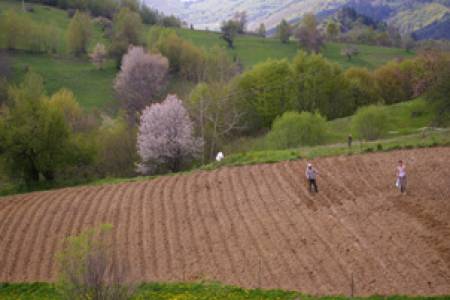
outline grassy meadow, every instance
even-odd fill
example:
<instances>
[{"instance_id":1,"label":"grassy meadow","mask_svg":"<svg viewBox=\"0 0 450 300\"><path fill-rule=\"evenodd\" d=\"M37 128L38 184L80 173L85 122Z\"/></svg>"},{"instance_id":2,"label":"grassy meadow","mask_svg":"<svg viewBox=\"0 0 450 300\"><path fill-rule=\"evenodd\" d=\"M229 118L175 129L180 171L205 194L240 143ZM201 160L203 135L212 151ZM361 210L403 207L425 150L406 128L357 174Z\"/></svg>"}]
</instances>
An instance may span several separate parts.
<instances>
[{"instance_id":1,"label":"grassy meadow","mask_svg":"<svg viewBox=\"0 0 450 300\"><path fill-rule=\"evenodd\" d=\"M27 53L10 53L13 61L14 77L18 83L28 68L40 74L44 77L47 92L52 93L61 88L67 88L73 91L81 105L88 109L97 108L102 109L109 106L117 105L112 88L113 80L117 71L111 61L104 70L98 71L86 58L77 60L67 57L65 50L65 33L70 21L66 12L56 8L36 4L26 3L34 8L32 12L26 14L35 21L58 29L61 43L59 55L47 55ZM237 36L234 49L229 49L230 56L238 58L247 70L255 65L268 59L290 59L295 56L299 48L296 42L292 41L286 44L282 44L276 39L270 38L264 39L259 37L247 35ZM347 46L343 44L329 43L323 50L322 54L327 58L340 64L345 68L352 66L366 67L372 69L390 60L400 57L408 57L414 55L401 49L359 45L360 54L349 61L340 54L341 48ZM203 31L195 31L187 29L177 29L178 34L183 38L206 50L216 45L226 48L226 44L220 37L220 33ZM169 90L184 96L188 94L193 84L174 79L169 86ZM20 1L8 0L0 0L0 15L5 11L12 9L22 14L22 6ZM101 30L98 26L94 26L93 34L90 46L91 50L98 41L107 45L108 41L104 38Z\"/></svg>"},{"instance_id":2,"label":"grassy meadow","mask_svg":"<svg viewBox=\"0 0 450 300\"><path fill-rule=\"evenodd\" d=\"M196 299L207 300L231 299L236 300L295 300L299 299L308 300L345 300L349 299L360 300L442 300L449 298L444 296L438 297L379 296L363 297L335 296L326 296L322 297L306 295L296 292L277 290L245 289L231 286L226 286L218 283L198 282L196 283L178 283L162 284L156 283L148 284L144 284L138 287L135 294L131 299L134 300L192 300ZM0 284L0 299L5 300L55 300L60 299L54 285L45 283L32 283L28 284Z\"/></svg>"}]
</instances>

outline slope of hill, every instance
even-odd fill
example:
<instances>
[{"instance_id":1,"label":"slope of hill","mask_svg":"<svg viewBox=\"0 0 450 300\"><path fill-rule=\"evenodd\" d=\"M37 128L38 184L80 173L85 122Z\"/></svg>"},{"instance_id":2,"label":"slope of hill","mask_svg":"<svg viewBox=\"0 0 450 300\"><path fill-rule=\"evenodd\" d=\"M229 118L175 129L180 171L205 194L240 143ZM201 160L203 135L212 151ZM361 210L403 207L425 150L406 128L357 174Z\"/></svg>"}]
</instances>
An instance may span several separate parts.
<instances>
[{"instance_id":1,"label":"slope of hill","mask_svg":"<svg viewBox=\"0 0 450 300\"><path fill-rule=\"evenodd\" d=\"M192 1L172 0L168 2L159 0L145 0L147 4L166 12L176 14L188 22L194 24L198 27L217 30L222 21L231 18L236 11L247 11L250 31L257 29L260 23L264 23L269 30L277 26L283 18L295 22L306 13L311 12L320 15L330 14L343 6L353 7L359 12L380 21L386 21L399 26L403 33L411 33L426 27L435 22L443 19L450 9L450 4L446 1L426 0L410 0L406 1L400 0L386 1L368 0L290 0L272 1L252 0L234 1L212 0L198 0Z\"/></svg>"},{"instance_id":2,"label":"slope of hill","mask_svg":"<svg viewBox=\"0 0 450 300\"><path fill-rule=\"evenodd\" d=\"M155 180L94 187L69 188L53 191L0 198L0 266L0 282L29 282L54 280L56 273L55 253L61 248L64 237L78 233L84 229L104 223L113 223L114 257L124 263L135 280L150 282L192 281L201 278L246 287L281 288L319 295L349 294L352 276L356 282L356 295L439 295L450 294L448 282L450 275L450 203L450 147L319 159L312 161L320 172L319 194L310 194L300 177L305 167L305 161L220 169L213 172L195 172L191 174L161 177ZM409 191L407 196L400 196L394 186L393 170L399 157L407 162L409 174Z\"/></svg>"}]
</instances>

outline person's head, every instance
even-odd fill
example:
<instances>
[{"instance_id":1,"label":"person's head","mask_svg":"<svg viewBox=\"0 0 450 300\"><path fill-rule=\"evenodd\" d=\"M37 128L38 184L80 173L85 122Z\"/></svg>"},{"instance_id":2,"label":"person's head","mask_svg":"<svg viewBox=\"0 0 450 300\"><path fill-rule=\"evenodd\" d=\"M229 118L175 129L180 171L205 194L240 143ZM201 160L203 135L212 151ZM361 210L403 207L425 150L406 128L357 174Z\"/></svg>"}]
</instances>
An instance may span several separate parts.
<instances>
[{"instance_id":1,"label":"person's head","mask_svg":"<svg viewBox=\"0 0 450 300\"><path fill-rule=\"evenodd\" d=\"M399 165L403 165L403 161L401 160L399 160L398 163Z\"/></svg>"},{"instance_id":2,"label":"person's head","mask_svg":"<svg viewBox=\"0 0 450 300\"><path fill-rule=\"evenodd\" d=\"M307 169L312 169L312 164L310 163L308 163L307 167L309 168Z\"/></svg>"}]
</instances>

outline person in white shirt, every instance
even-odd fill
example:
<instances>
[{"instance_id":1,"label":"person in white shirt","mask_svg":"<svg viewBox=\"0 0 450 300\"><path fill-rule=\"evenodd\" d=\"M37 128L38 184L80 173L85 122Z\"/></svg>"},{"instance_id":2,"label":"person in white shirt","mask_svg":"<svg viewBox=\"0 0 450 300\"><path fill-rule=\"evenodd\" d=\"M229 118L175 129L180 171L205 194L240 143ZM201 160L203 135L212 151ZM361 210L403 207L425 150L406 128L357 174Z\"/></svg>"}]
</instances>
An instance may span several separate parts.
<instances>
[{"instance_id":1,"label":"person in white shirt","mask_svg":"<svg viewBox=\"0 0 450 300\"><path fill-rule=\"evenodd\" d=\"M407 180L406 167L402 160L399 160L398 165L396 169L397 182L397 186L400 190L402 194L406 192Z\"/></svg>"},{"instance_id":2,"label":"person in white shirt","mask_svg":"<svg viewBox=\"0 0 450 300\"><path fill-rule=\"evenodd\" d=\"M218 154L216 156L216 161L219 162L223 160L224 159L224 155L223 152L218 152Z\"/></svg>"},{"instance_id":3,"label":"person in white shirt","mask_svg":"<svg viewBox=\"0 0 450 300\"><path fill-rule=\"evenodd\" d=\"M318 193L317 180L316 182L318 172L314 169L311 163L308 163L307 168L305 172L305 174L309 184L309 188L310 192L313 192L313 186L315 191L317 193Z\"/></svg>"}]
</instances>

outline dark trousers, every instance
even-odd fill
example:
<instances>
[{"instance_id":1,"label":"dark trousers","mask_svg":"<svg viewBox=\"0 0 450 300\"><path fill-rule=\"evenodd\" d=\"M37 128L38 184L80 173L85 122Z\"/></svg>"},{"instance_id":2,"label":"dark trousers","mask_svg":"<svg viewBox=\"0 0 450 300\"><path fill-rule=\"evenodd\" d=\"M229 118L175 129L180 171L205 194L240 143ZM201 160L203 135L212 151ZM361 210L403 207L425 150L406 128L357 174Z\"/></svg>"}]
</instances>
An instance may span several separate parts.
<instances>
[{"instance_id":1,"label":"dark trousers","mask_svg":"<svg viewBox=\"0 0 450 300\"><path fill-rule=\"evenodd\" d=\"M310 192L313 192L313 188L312 190L313 186L316 193L318 192L317 182L316 184L316 179L308 179L309 184L309 188Z\"/></svg>"}]
</instances>

